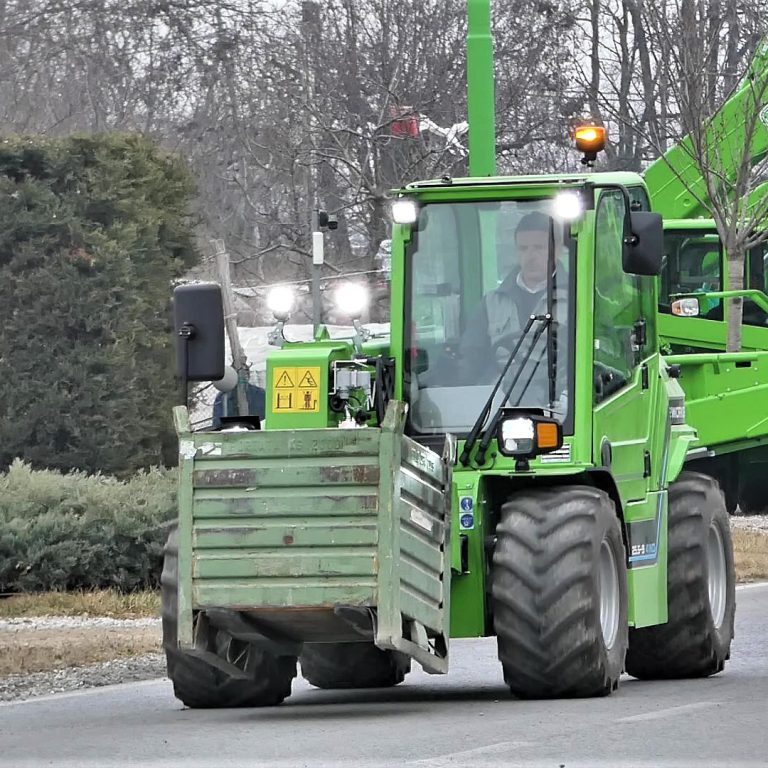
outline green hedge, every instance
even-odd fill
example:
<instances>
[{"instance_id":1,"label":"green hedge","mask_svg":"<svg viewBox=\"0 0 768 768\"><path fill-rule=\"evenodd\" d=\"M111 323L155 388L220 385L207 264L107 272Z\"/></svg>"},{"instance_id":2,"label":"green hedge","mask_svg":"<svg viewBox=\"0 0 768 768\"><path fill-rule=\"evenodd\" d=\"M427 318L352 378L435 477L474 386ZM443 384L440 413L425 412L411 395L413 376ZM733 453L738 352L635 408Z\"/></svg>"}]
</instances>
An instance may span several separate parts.
<instances>
[{"instance_id":1,"label":"green hedge","mask_svg":"<svg viewBox=\"0 0 768 768\"><path fill-rule=\"evenodd\" d=\"M159 583L163 548L168 524L176 516L175 497L176 480L174 471L155 469L139 473L124 481L102 475L89 475L79 472L35 471L17 459L0 478L0 592L88 589L112 587L125 591L156 587Z\"/></svg>"},{"instance_id":2,"label":"green hedge","mask_svg":"<svg viewBox=\"0 0 768 768\"><path fill-rule=\"evenodd\" d=\"M176 463L176 443L170 411L179 398L174 373L170 285L199 261L192 218L188 215L194 182L183 163L138 135L105 135L56 139L37 137L4 137L0 144L0 471L18 457L39 469L80 470L129 478L136 470Z\"/></svg>"}]
</instances>

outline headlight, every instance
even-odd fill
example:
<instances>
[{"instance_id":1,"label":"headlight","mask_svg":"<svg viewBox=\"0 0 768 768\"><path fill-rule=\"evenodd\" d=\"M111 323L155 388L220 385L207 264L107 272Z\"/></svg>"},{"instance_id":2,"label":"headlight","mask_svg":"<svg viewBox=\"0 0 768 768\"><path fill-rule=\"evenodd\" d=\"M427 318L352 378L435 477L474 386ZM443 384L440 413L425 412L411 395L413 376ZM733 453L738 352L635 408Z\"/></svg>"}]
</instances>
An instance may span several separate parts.
<instances>
[{"instance_id":1,"label":"headlight","mask_svg":"<svg viewBox=\"0 0 768 768\"><path fill-rule=\"evenodd\" d=\"M295 304L295 294L293 289L288 286L275 286L268 291L266 300L267 306L278 321L285 321L291 313Z\"/></svg>"},{"instance_id":2,"label":"headlight","mask_svg":"<svg viewBox=\"0 0 768 768\"><path fill-rule=\"evenodd\" d=\"M503 455L523 460L554 451L562 447L563 443L562 425L556 420L537 413L523 412L519 409L510 408L504 410L497 432L497 441L499 452Z\"/></svg>"},{"instance_id":3,"label":"headlight","mask_svg":"<svg viewBox=\"0 0 768 768\"><path fill-rule=\"evenodd\" d=\"M579 219L582 215L584 211L584 202L581 195L575 191L564 191L557 194L552 201L552 210L554 217L561 220L570 222Z\"/></svg>"},{"instance_id":4,"label":"headlight","mask_svg":"<svg viewBox=\"0 0 768 768\"><path fill-rule=\"evenodd\" d=\"M400 199L393 202L391 210L393 221L398 224L412 224L418 219L418 207L415 201L408 199Z\"/></svg>"},{"instance_id":5,"label":"headlight","mask_svg":"<svg viewBox=\"0 0 768 768\"><path fill-rule=\"evenodd\" d=\"M367 288L362 285L354 283L345 283L338 287L335 292L335 305L343 314L353 319L359 319L369 304L369 294Z\"/></svg>"},{"instance_id":6,"label":"headlight","mask_svg":"<svg viewBox=\"0 0 768 768\"><path fill-rule=\"evenodd\" d=\"M529 455L533 453L534 445L534 425L532 420L528 418L513 418L502 421L501 428L501 443L500 450L507 455Z\"/></svg>"},{"instance_id":7,"label":"headlight","mask_svg":"<svg viewBox=\"0 0 768 768\"><path fill-rule=\"evenodd\" d=\"M671 303L671 311L673 315L683 317L698 317L700 312L699 300L696 298L682 298Z\"/></svg>"}]
</instances>

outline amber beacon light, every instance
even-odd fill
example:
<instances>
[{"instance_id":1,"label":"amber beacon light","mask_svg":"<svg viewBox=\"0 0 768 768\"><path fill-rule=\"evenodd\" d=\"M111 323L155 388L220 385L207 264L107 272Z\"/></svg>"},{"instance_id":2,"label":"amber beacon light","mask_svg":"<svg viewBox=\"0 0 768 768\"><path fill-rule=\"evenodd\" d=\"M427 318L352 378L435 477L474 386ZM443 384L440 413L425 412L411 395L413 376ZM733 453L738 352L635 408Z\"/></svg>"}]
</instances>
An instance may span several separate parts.
<instances>
[{"instance_id":1,"label":"amber beacon light","mask_svg":"<svg viewBox=\"0 0 768 768\"><path fill-rule=\"evenodd\" d=\"M574 139L576 147L579 151L583 153L582 163L590 167L593 165L598 153L605 148L606 140L606 131L603 126L589 125L583 125L574 129Z\"/></svg>"}]
</instances>

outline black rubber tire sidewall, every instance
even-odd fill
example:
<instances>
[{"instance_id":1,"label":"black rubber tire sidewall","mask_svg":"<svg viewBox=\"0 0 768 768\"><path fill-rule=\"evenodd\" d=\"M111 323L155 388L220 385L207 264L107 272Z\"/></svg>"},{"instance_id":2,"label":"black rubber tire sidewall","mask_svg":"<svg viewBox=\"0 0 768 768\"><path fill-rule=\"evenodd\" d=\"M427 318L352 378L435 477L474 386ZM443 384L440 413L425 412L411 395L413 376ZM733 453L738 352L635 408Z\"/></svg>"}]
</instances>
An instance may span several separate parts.
<instances>
[{"instance_id":1,"label":"black rubber tire sidewall","mask_svg":"<svg viewBox=\"0 0 768 768\"><path fill-rule=\"evenodd\" d=\"M494 554L491 593L498 647L506 681L512 693L521 698L591 697L609 694L617 688L623 668L627 641L627 609L626 558L620 523L611 500L603 491L587 486L566 486L517 492L503 507ZM609 542L614 554L619 584L619 627L611 649L606 648L600 623L599 564L600 546L605 539Z\"/></svg>"},{"instance_id":2,"label":"black rubber tire sidewall","mask_svg":"<svg viewBox=\"0 0 768 768\"><path fill-rule=\"evenodd\" d=\"M253 680L233 677L197 658L183 652L177 645L178 530L175 524L170 530L165 547L163 569L161 577L161 593L163 644L166 657L168 676L173 685L175 696L189 708L226 708L271 706L281 703L290 693L293 679L296 674L296 657L277 657L251 647L250 652L259 655L254 665L254 676Z\"/></svg>"},{"instance_id":3,"label":"black rubber tire sidewall","mask_svg":"<svg viewBox=\"0 0 768 768\"><path fill-rule=\"evenodd\" d=\"M303 677L313 686L324 689L381 688L400 684L410 669L410 659L405 655L376 647L372 642L353 642L351 643L306 643L299 658Z\"/></svg>"}]
</instances>

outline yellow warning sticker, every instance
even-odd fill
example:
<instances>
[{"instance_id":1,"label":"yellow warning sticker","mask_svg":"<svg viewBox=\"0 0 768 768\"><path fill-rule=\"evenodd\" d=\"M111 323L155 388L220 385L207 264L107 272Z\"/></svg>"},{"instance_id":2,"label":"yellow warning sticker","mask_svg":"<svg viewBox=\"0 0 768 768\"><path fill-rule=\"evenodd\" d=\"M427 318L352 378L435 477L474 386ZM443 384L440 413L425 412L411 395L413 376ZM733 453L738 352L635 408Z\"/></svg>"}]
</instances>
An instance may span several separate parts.
<instances>
[{"instance_id":1,"label":"yellow warning sticker","mask_svg":"<svg viewBox=\"0 0 768 768\"><path fill-rule=\"evenodd\" d=\"M320 370L318 369L298 369L302 370L303 374L299 382L298 386L302 388L308 388L313 389L319 386L313 374L313 370Z\"/></svg>"},{"instance_id":2,"label":"yellow warning sticker","mask_svg":"<svg viewBox=\"0 0 768 768\"><path fill-rule=\"evenodd\" d=\"M282 369L282 373L278 378L275 387L278 389L293 389L295 386L294 382L289 371L293 371L295 369Z\"/></svg>"},{"instance_id":3,"label":"yellow warning sticker","mask_svg":"<svg viewBox=\"0 0 768 768\"><path fill-rule=\"evenodd\" d=\"M320 367L314 367L278 367L274 369L273 376L272 411L278 413L320 413Z\"/></svg>"}]
</instances>

